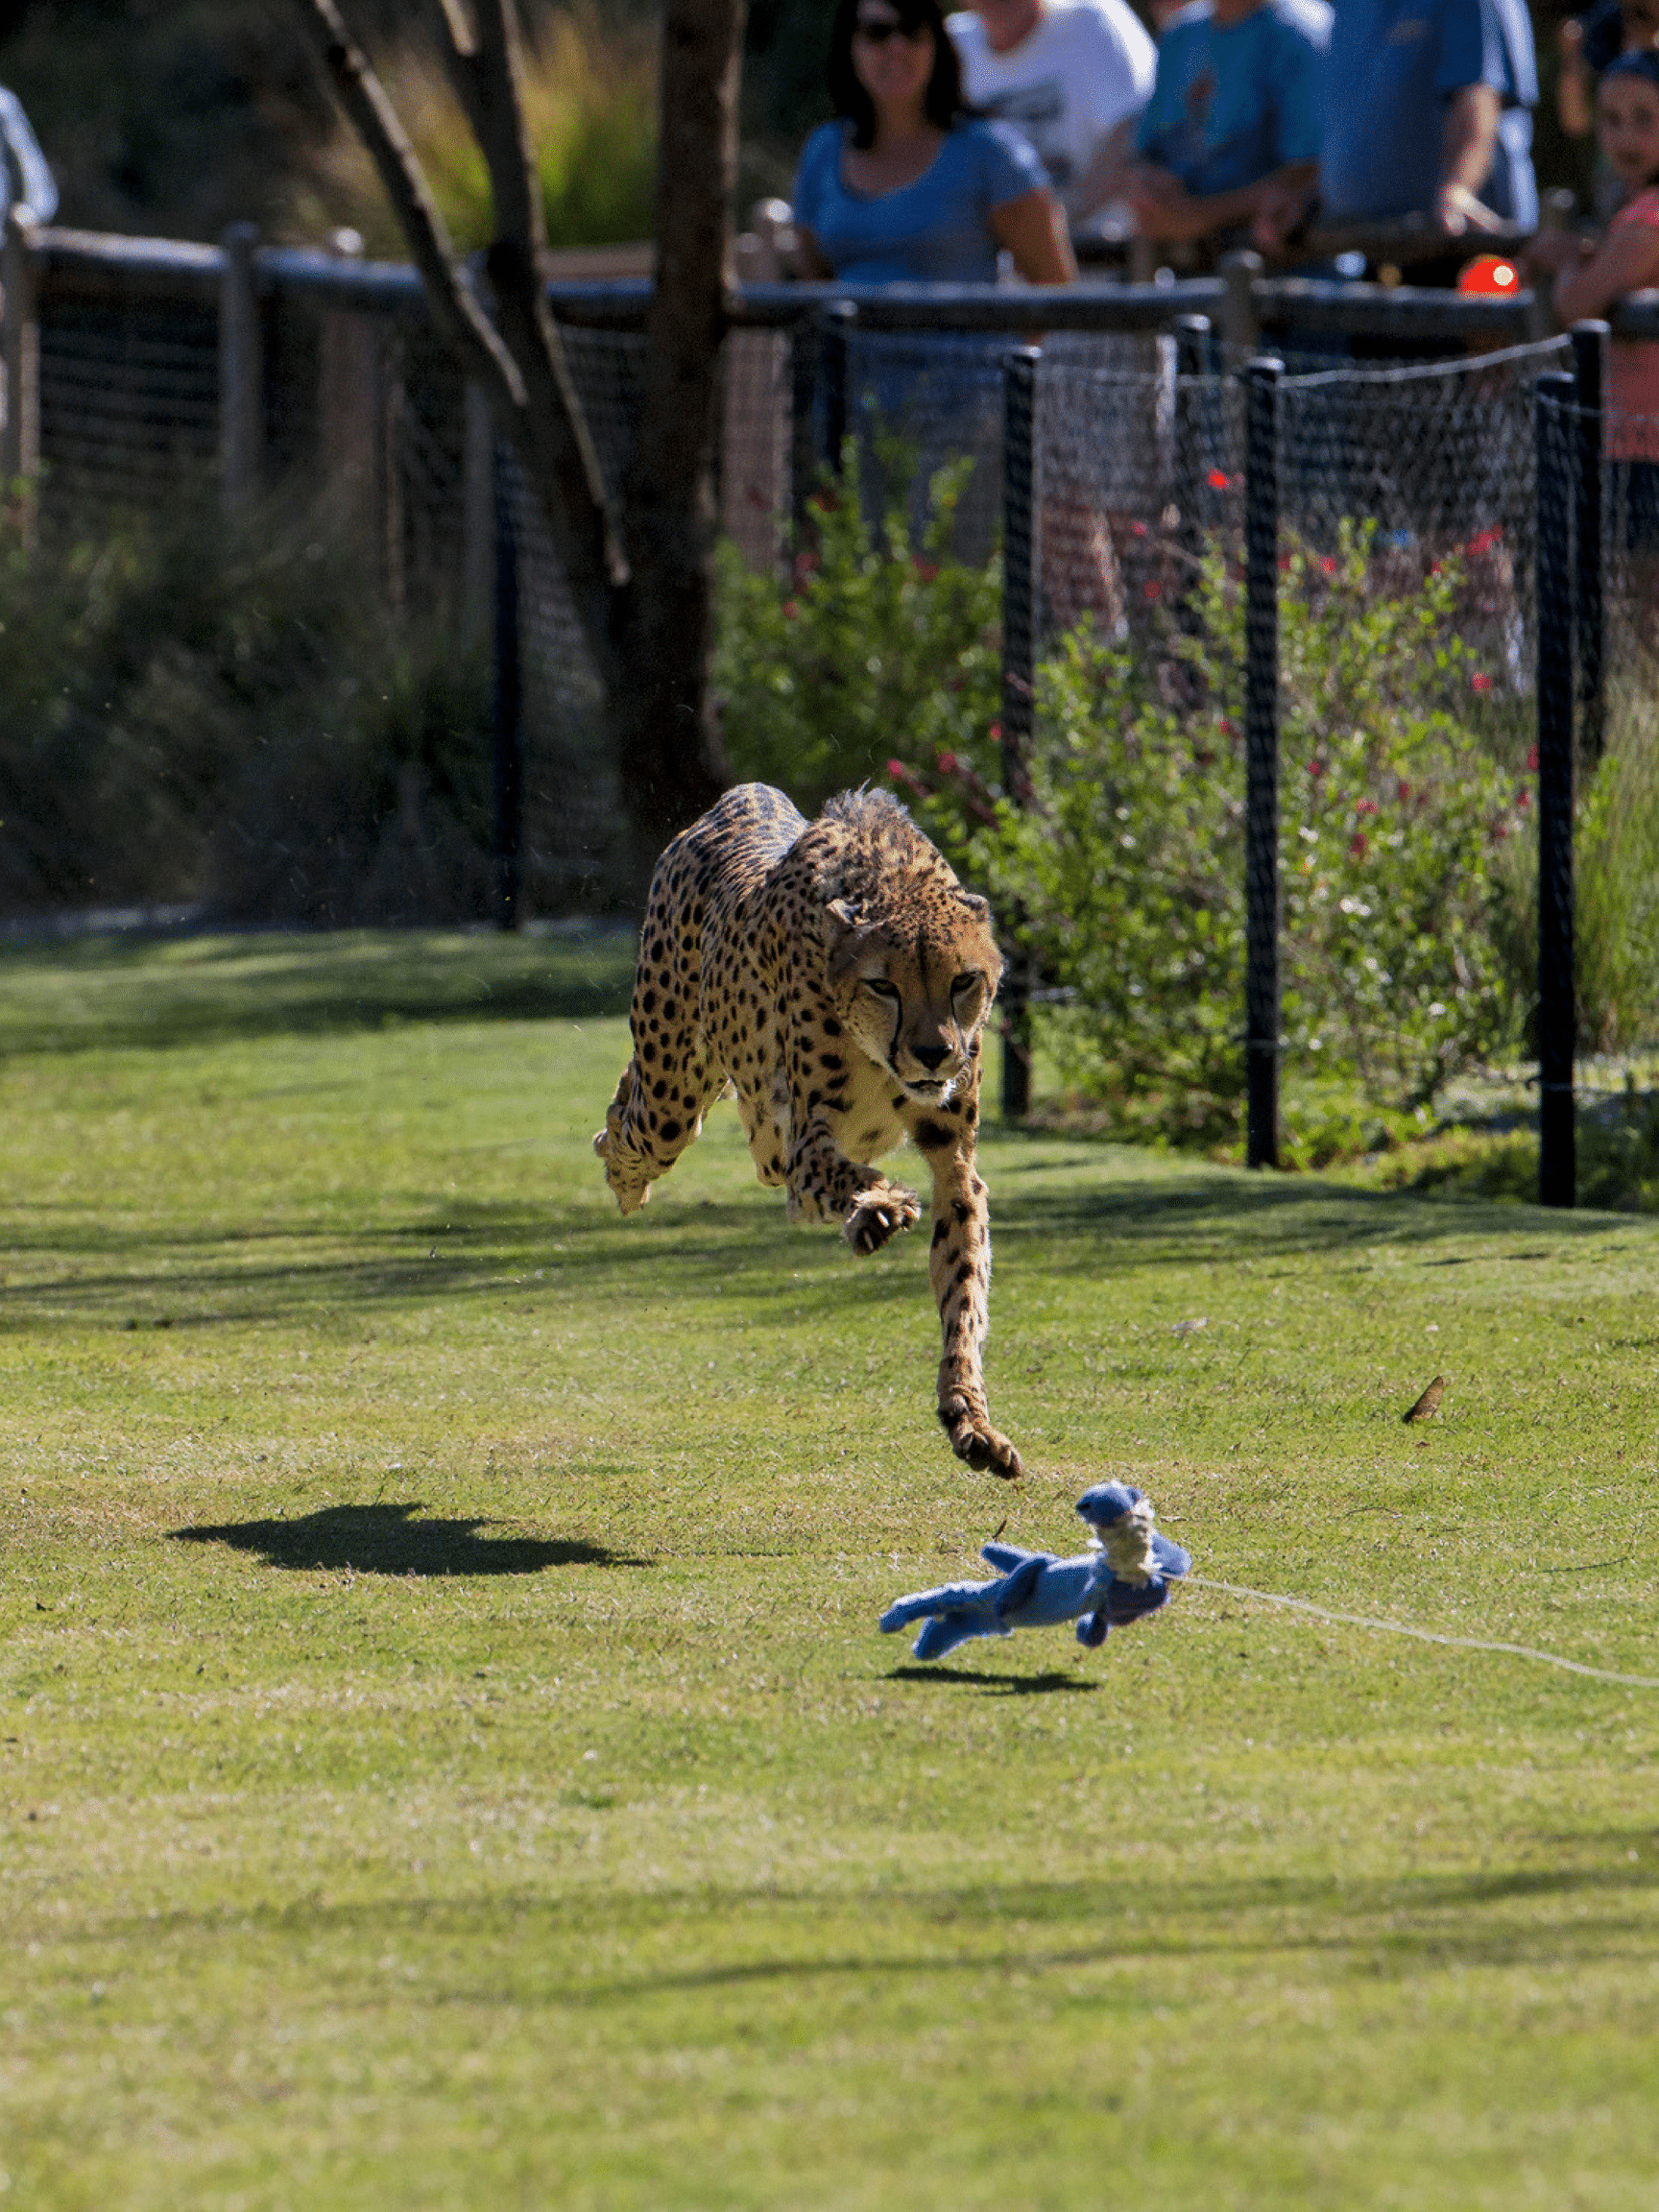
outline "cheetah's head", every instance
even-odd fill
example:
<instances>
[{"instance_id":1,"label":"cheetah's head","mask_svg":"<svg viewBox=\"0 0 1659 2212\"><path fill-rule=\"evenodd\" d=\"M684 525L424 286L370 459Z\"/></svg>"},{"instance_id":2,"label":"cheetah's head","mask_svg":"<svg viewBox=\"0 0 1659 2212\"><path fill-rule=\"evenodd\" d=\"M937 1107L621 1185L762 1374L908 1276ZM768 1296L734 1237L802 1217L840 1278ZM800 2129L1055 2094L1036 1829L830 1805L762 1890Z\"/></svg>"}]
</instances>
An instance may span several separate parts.
<instances>
[{"instance_id":1,"label":"cheetah's head","mask_svg":"<svg viewBox=\"0 0 1659 2212\"><path fill-rule=\"evenodd\" d=\"M943 1104L969 1072L971 1048L994 1000L1002 967L986 901L952 884L920 920L890 915L866 918L847 899L828 904L828 976L846 1033L872 1061L892 1074L905 1093L921 1104Z\"/></svg>"}]
</instances>

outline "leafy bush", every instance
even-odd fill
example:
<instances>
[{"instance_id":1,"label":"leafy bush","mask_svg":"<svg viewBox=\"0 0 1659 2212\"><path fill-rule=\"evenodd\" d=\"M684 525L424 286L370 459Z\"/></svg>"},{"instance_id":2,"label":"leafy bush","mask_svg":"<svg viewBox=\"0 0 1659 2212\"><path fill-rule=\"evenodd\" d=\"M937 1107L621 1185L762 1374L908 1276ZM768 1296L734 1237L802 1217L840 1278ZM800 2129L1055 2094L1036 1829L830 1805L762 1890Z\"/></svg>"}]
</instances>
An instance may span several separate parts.
<instances>
[{"instance_id":1,"label":"leafy bush","mask_svg":"<svg viewBox=\"0 0 1659 2212\"><path fill-rule=\"evenodd\" d=\"M1285 1035L1292 1059L1348 1079L1370 1105L1425 1101L1452 1070L1510 1041L1520 1013L1497 935L1506 887L1496 863L1527 814L1528 794L1500 755L1508 736L1492 685L1457 634L1458 566L1450 562L1410 589L1377 573L1369 530L1346 531L1335 556L1289 555L1281 598L1281 857ZM1069 1076L1087 1092L1150 1106L1163 1127L1214 1139L1235 1126L1243 1091L1243 607L1240 576L1215 553L1203 562L1186 630L1170 632L1165 660L1132 659L1097 644L1087 629L1067 638L1040 674L1034 805L1023 813L991 797L982 771L957 757L906 776L929 824L968 872L986 881L1048 976L1076 996L1052 1027Z\"/></svg>"},{"instance_id":2,"label":"leafy bush","mask_svg":"<svg viewBox=\"0 0 1659 2212\"><path fill-rule=\"evenodd\" d=\"M810 813L832 792L880 776L890 760L935 762L940 754L982 757L999 693L1000 564L966 565L950 550L957 506L972 462L954 463L934 477L919 540L912 539L903 486L878 527L864 512L851 441L843 480L813 494L808 540L795 553L787 586L750 571L731 545L721 548L719 630L714 672L727 755L735 775L778 783Z\"/></svg>"}]
</instances>

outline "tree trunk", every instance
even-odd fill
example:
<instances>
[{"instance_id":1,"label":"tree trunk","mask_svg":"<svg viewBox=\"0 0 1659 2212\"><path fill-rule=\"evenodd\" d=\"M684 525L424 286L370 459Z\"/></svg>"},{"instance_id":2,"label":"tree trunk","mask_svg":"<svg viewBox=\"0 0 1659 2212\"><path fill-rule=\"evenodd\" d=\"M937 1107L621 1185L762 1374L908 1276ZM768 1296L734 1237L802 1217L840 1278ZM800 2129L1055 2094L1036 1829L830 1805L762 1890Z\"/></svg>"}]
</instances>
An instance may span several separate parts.
<instances>
[{"instance_id":1,"label":"tree trunk","mask_svg":"<svg viewBox=\"0 0 1659 2212\"><path fill-rule=\"evenodd\" d=\"M642 863L716 798L726 779L709 703L721 345L726 331L743 0L668 0L662 47L657 282L649 314L641 413L620 521L610 512L592 443L537 271L542 236L540 190L522 114L518 29L514 0L440 0L445 62L491 174L496 236L485 260L496 312L492 325L473 297L413 150L336 0L297 0L345 108L375 162L423 278L436 324L515 445L543 510L605 690L620 780Z\"/></svg>"},{"instance_id":2,"label":"tree trunk","mask_svg":"<svg viewBox=\"0 0 1659 2212\"><path fill-rule=\"evenodd\" d=\"M647 344L641 411L623 505L632 578L617 599L619 661L629 676L613 697L612 718L626 802L640 835L659 845L712 803L728 779L708 699L712 639L712 560L718 521L714 476L721 412L721 354L731 276L731 207L735 182L739 61L745 0L668 0L662 34L657 276L646 325Z\"/></svg>"}]
</instances>

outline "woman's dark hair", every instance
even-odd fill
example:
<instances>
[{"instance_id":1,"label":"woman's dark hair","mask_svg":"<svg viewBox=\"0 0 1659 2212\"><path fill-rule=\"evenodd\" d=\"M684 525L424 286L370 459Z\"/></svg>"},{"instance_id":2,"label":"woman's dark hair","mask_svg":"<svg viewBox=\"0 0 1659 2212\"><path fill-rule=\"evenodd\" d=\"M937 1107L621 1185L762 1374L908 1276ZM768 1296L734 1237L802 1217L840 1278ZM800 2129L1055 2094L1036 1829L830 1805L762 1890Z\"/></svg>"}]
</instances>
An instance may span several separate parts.
<instances>
[{"instance_id":1,"label":"woman's dark hair","mask_svg":"<svg viewBox=\"0 0 1659 2212\"><path fill-rule=\"evenodd\" d=\"M1659 92L1659 54L1650 49L1634 49L1616 58L1601 74L1600 83L1605 83L1610 79L1627 76L1640 76Z\"/></svg>"},{"instance_id":2,"label":"woman's dark hair","mask_svg":"<svg viewBox=\"0 0 1659 2212\"><path fill-rule=\"evenodd\" d=\"M906 33L926 28L934 41L935 61L923 98L926 119L939 130L950 131L958 119L973 112L962 93L960 69L955 47L947 31L939 0L882 0ZM876 108L854 67L852 49L860 0L838 0L831 31L828 66L829 87L836 114L853 121L854 146L869 149L876 139Z\"/></svg>"}]
</instances>

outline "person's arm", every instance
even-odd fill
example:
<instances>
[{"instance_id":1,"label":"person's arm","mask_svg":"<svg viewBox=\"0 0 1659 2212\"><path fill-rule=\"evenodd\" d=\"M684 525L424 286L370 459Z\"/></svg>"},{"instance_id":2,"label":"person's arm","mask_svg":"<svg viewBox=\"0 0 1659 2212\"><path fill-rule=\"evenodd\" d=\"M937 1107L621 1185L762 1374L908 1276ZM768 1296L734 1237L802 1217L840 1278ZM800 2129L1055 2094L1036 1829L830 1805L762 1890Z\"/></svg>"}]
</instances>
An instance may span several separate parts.
<instances>
[{"instance_id":1,"label":"person's arm","mask_svg":"<svg viewBox=\"0 0 1659 2212\"><path fill-rule=\"evenodd\" d=\"M1031 285L1050 285L1075 282L1077 272L1062 209L1051 189L1042 185L990 210L986 219L998 247L1010 252L1019 275Z\"/></svg>"},{"instance_id":2,"label":"person's arm","mask_svg":"<svg viewBox=\"0 0 1659 2212\"><path fill-rule=\"evenodd\" d=\"M1569 17L1560 24L1557 34L1559 63L1557 85L1557 108L1559 124L1564 133L1572 137L1586 137L1595 127L1590 70L1584 58L1582 26L1576 17Z\"/></svg>"},{"instance_id":3,"label":"person's arm","mask_svg":"<svg viewBox=\"0 0 1659 2212\"><path fill-rule=\"evenodd\" d=\"M1139 168L1131 174L1129 192L1140 234L1163 242L1196 241L1253 220L1264 209L1304 197L1313 186L1317 174L1314 161L1290 163L1251 184L1221 193L1196 197L1167 172Z\"/></svg>"},{"instance_id":4,"label":"person's arm","mask_svg":"<svg viewBox=\"0 0 1659 2212\"><path fill-rule=\"evenodd\" d=\"M1659 229L1646 223L1622 224L1608 233L1588 262L1565 265L1556 275L1551 299L1558 321L1565 325L1600 315L1617 299L1653 284L1659 276Z\"/></svg>"},{"instance_id":5,"label":"person's arm","mask_svg":"<svg viewBox=\"0 0 1659 2212\"><path fill-rule=\"evenodd\" d=\"M1471 228L1483 231L1495 228L1502 220L1479 199L1479 190L1491 173L1503 100L1496 86L1476 83L1458 88L1449 97L1443 129L1440 175L1432 209L1435 224L1445 235L1455 238Z\"/></svg>"},{"instance_id":6,"label":"person's arm","mask_svg":"<svg viewBox=\"0 0 1659 2212\"><path fill-rule=\"evenodd\" d=\"M1079 223L1121 195L1129 163L1132 142L1138 117L1133 114L1124 116L1098 143L1084 172L1072 181L1065 196L1066 212L1073 224Z\"/></svg>"},{"instance_id":7,"label":"person's arm","mask_svg":"<svg viewBox=\"0 0 1659 2212\"><path fill-rule=\"evenodd\" d=\"M794 256L798 277L805 281L830 281L834 272L810 229L796 225Z\"/></svg>"}]
</instances>

